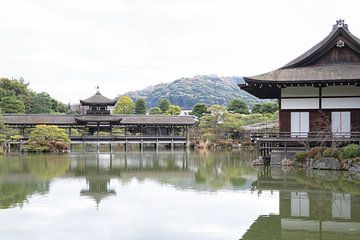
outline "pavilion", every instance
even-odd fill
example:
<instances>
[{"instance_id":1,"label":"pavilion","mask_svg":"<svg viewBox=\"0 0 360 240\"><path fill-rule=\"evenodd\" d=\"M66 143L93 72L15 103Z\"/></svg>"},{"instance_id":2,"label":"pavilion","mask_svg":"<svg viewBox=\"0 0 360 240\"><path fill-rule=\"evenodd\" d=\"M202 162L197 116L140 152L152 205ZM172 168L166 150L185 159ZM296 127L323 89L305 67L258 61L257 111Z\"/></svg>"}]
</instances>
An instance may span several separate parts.
<instances>
[{"instance_id":1,"label":"pavilion","mask_svg":"<svg viewBox=\"0 0 360 240\"><path fill-rule=\"evenodd\" d=\"M70 115L48 114L3 114L2 116L4 123L11 127L20 129L24 140L26 140L30 130L37 125L55 125L67 129L72 143L99 143L108 143L111 147L111 143L124 143L125 147L129 143L139 143L142 149L143 143L148 143L155 144L156 148L160 144L168 144L173 148L175 144L181 144L185 146L189 146L189 128L195 124L195 119L191 116L155 115L121 114L123 115L111 114L110 108L116 104L116 100L105 97L98 90L94 95L84 100L80 100L81 114Z\"/></svg>"}]
</instances>

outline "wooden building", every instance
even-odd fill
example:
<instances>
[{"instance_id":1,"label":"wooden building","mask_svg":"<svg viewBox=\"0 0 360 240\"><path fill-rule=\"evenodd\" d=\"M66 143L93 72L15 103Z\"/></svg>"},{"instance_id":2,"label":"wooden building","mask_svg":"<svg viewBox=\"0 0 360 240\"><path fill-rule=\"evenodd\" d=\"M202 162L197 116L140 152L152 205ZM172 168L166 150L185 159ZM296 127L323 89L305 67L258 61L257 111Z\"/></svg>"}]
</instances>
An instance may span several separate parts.
<instances>
[{"instance_id":1,"label":"wooden building","mask_svg":"<svg viewBox=\"0 0 360 240\"><path fill-rule=\"evenodd\" d=\"M246 84L240 84L240 88L261 99L278 99L279 105L279 126L280 132L289 137L307 137L320 132L343 138L355 136L360 130L360 39L356 37L349 31L348 26L343 20L338 20L329 35L313 47L303 54L279 69L260 75L244 78Z\"/></svg>"}]
</instances>

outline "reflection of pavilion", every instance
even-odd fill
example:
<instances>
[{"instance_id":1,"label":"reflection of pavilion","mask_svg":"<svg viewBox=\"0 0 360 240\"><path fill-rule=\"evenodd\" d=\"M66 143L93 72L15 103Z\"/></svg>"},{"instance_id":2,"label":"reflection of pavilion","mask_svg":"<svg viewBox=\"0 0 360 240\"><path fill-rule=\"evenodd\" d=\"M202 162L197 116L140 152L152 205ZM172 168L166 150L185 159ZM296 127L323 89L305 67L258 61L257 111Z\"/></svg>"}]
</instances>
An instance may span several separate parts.
<instances>
[{"instance_id":1,"label":"reflection of pavilion","mask_svg":"<svg viewBox=\"0 0 360 240\"><path fill-rule=\"evenodd\" d=\"M109 196L113 196L116 195L116 191L111 189L109 189L110 181L110 177L105 176L101 175L93 176L88 176L87 175L86 180L88 187L89 188L85 190L81 190L80 195L83 196L87 196L95 200L97 207L98 207L101 200Z\"/></svg>"},{"instance_id":2,"label":"reflection of pavilion","mask_svg":"<svg viewBox=\"0 0 360 240\"><path fill-rule=\"evenodd\" d=\"M283 173L275 176L260 174L258 181L254 184L255 189L262 190L279 190L279 215L259 216L244 235L241 239L338 239L340 238L344 240L359 239L360 233L360 196L348 194L340 190L327 190L320 187L312 186L296 178L295 173L294 175Z\"/></svg>"}]
</instances>

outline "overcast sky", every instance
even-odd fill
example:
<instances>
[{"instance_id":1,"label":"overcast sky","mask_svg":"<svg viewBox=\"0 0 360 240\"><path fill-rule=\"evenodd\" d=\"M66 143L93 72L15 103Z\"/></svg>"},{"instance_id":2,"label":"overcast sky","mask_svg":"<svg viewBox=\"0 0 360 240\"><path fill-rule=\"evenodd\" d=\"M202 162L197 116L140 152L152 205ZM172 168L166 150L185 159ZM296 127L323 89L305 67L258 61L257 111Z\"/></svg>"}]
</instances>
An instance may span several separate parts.
<instances>
[{"instance_id":1,"label":"overcast sky","mask_svg":"<svg viewBox=\"0 0 360 240\"><path fill-rule=\"evenodd\" d=\"M231 0L37 0L0 0L0 77L24 78L34 91L45 91L63 102L76 102L93 94L98 84L102 93L111 98L131 90L136 90L162 82L169 82L182 77L191 77L195 75L214 74L221 76L243 76L259 74L282 66L314 45L327 35L337 19L343 18L349 26L349 31L360 37L360 1L301 0L297 1L255 0L247 1Z\"/></svg>"}]
</instances>

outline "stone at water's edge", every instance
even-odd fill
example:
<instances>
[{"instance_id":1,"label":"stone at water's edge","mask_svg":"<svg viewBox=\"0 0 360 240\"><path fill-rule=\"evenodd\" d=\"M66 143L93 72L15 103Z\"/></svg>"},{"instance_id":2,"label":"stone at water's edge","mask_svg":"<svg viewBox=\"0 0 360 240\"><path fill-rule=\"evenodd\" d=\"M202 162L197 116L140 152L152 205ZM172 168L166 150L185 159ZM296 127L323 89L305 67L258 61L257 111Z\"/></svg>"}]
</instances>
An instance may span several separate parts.
<instances>
[{"instance_id":1,"label":"stone at water's edge","mask_svg":"<svg viewBox=\"0 0 360 240\"><path fill-rule=\"evenodd\" d=\"M287 159L294 159L295 157L296 151L287 151L285 154L285 151L280 151L276 150L271 152L271 157L270 164L273 165L282 165L282 160Z\"/></svg>"},{"instance_id":2,"label":"stone at water's edge","mask_svg":"<svg viewBox=\"0 0 360 240\"><path fill-rule=\"evenodd\" d=\"M356 162L351 159L350 159L346 161L346 163L348 171L350 171L356 173L360 173L360 164Z\"/></svg>"},{"instance_id":3,"label":"stone at water's edge","mask_svg":"<svg viewBox=\"0 0 360 240\"><path fill-rule=\"evenodd\" d=\"M315 169L332 170L341 170L341 165L339 160L333 157L326 157L328 158L323 158L320 160L315 160L311 159L309 162L309 167Z\"/></svg>"},{"instance_id":4,"label":"stone at water's edge","mask_svg":"<svg viewBox=\"0 0 360 240\"><path fill-rule=\"evenodd\" d=\"M284 166L291 166L292 165L292 161L289 159L284 159L281 161L281 165Z\"/></svg>"},{"instance_id":5,"label":"stone at water's edge","mask_svg":"<svg viewBox=\"0 0 360 240\"><path fill-rule=\"evenodd\" d=\"M264 165L264 161L262 157L258 157L260 158L254 160L251 164L253 166L257 166Z\"/></svg>"}]
</instances>

